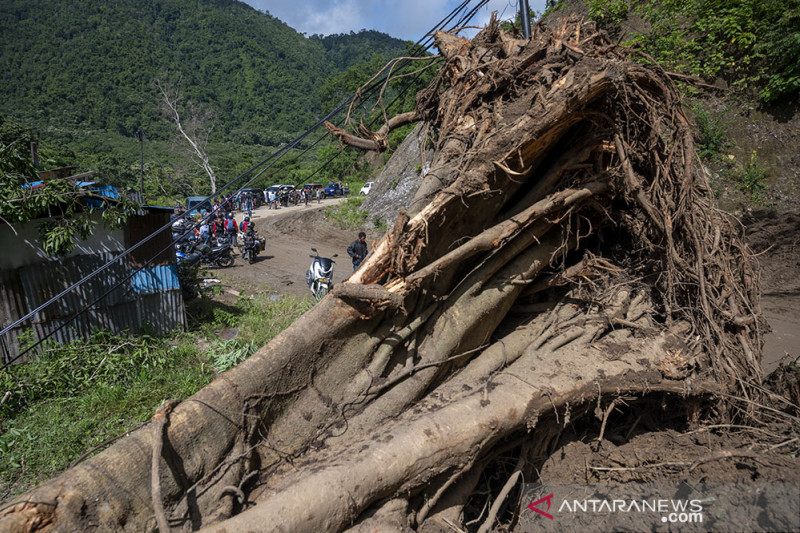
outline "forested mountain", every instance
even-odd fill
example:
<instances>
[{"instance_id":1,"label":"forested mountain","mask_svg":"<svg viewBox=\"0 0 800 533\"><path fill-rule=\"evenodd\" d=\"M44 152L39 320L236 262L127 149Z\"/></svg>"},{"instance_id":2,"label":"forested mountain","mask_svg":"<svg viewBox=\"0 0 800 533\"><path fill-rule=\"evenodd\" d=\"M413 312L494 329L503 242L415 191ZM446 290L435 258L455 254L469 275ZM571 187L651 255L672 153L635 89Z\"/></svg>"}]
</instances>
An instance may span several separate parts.
<instances>
[{"instance_id":1,"label":"forested mountain","mask_svg":"<svg viewBox=\"0 0 800 533\"><path fill-rule=\"evenodd\" d=\"M345 69L351 66L370 61L376 54L382 57L395 57L399 50L397 41L378 31L362 29L359 33L351 32L347 34L334 34L326 36L312 35L311 40L319 41L325 48L327 58L339 69Z\"/></svg>"},{"instance_id":2,"label":"forested mountain","mask_svg":"<svg viewBox=\"0 0 800 533\"><path fill-rule=\"evenodd\" d=\"M84 0L80 2L44 0L0 0L0 72L2 87L0 113L41 128L56 128L63 131L106 130L130 137L143 124L150 138L167 138L170 126L158 117L158 100L153 80L166 80L173 86L179 83L185 98L213 108L218 117L215 134L217 140L275 145L307 127L322 115L318 87L328 78L359 62L371 59L376 52L388 58L403 51L404 42L374 31L331 36L306 38L276 18L235 0Z\"/></svg>"}]
</instances>

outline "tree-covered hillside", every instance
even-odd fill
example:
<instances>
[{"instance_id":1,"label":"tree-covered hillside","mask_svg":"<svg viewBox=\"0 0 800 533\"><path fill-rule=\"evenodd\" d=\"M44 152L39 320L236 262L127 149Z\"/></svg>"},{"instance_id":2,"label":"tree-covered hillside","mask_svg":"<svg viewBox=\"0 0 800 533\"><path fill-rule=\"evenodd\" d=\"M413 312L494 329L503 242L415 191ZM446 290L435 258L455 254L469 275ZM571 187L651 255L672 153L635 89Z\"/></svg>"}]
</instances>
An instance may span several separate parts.
<instances>
[{"instance_id":1,"label":"tree-covered hillside","mask_svg":"<svg viewBox=\"0 0 800 533\"><path fill-rule=\"evenodd\" d=\"M130 137L141 125L147 128L149 139L171 136L168 124L158 119L154 79L167 79L173 84L180 83L185 98L212 107L218 115L215 138L246 144L278 144L318 119L321 111L318 87L327 78L378 53L388 58L401 52L405 43L374 31L308 39L277 19L236 0L135 0L64 2L41 0L2 0L0 69L3 91L0 112L40 128L54 128L64 131L106 130Z\"/></svg>"}]
</instances>

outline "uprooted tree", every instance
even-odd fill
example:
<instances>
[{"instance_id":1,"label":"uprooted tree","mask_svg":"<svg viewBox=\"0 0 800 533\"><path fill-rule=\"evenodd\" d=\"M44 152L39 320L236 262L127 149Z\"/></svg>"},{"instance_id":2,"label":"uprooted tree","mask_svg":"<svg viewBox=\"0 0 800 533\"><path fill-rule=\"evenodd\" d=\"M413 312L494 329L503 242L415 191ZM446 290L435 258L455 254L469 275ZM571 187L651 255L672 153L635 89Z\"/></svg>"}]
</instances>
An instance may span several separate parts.
<instances>
[{"instance_id":1,"label":"uprooted tree","mask_svg":"<svg viewBox=\"0 0 800 533\"><path fill-rule=\"evenodd\" d=\"M552 452L562 430L586 416L602 416L619 396L669 395L696 417L744 418L759 394L762 319L759 311L757 278L732 221L713 209L704 176L697 173L692 134L670 76L659 68L639 65L591 24L570 20L557 29L538 26L531 41L514 39L493 22L471 41L439 32L435 40L446 62L434 84L418 94L416 112L391 121L377 133L330 130L346 143L379 150L390 128L410 120L423 121L437 152L414 200L356 273L259 352L187 400L161 409L152 424L19 498L1 513L0 529L11 531L84 528L140 530L147 528L228 531L331 531L357 527L427 530L438 516L459 527L460 514L488 461L500 451L518 450L519 465L484 519L483 530L491 528L504 495L523 470L529 474Z\"/></svg>"}]
</instances>

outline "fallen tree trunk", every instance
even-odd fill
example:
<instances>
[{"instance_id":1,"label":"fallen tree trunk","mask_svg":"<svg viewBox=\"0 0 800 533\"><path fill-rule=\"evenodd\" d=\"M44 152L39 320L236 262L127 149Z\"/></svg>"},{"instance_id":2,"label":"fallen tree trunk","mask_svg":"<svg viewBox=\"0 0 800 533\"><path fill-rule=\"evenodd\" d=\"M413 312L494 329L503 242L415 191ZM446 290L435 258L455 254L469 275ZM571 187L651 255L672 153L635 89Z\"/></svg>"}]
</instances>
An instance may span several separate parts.
<instances>
[{"instance_id":1,"label":"fallen tree trunk","mask_svg":"<svg viewBox=\"0 0 800 533\"><path fill-rule=\"evenodd\" d=\"M437 515L423 498L434 494L458 509L475 476L458 474L478 467L500 447L526 441L520 465L548 454L555 434L602 399L664 391L676 396L757 395L762 321L759 310L757 276L731 222L711 207L704 178L694 172L695 152L676 89L663 71L636 64L590 24L569 20L556 30L540 26L531 42L512 39L493 22L471 42L438 33L436 37L447 63L431 87L419 94L417 111L390 122L369 140L335 131L342 142L379 150L392 126L416 117L426 121L438 151L412 205L355 274L267 346L172 410L160 444L146 428L15 500L0 513L0 530L88 529L140 531L154 526L153 492L164 506L170 529L262 530L265 523L295 531L339 530L362 518L375 526L403 523L421 530ZM717 405L718 417L742 417L750 404ZM151 490L151 455L162 448L158 486Z\"/></svg>"}]
</instances>

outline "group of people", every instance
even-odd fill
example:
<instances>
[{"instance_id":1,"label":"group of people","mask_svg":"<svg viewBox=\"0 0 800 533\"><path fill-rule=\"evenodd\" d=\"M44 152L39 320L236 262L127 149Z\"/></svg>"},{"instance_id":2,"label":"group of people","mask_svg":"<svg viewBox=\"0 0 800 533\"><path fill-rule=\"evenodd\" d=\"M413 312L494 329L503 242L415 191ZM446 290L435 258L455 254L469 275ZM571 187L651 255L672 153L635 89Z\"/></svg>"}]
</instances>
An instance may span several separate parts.
<instances>
[{"instance_id":1,"label":"group of people","mask_svg":"<svg viewBox=\"0 0 800 533\"><path fill-rule=\"evenodd\" d=\"M220 239L226 239L233 244L237 244L237 238L240 232L246 235L248 232L252 233L256 231L250 215L245 216L241 224L238 223L232 212L220 213L216 205L210 214L204 210L191 217L180 213L174 220L172 228L174 237L179 238L185 234L190 228L194 230L194 237L208 245L211 245Z\"/></svg>"},{"instance_id":2,"label":"group of people","mask_svg":"<svg viewBox=\"0 0 800 533\"><path fill-rule=\"evenodd\" d=\"M278 209L280 206L287 207L291 204L296 206L302 203L307 206L312 201L316 198L317 202L321 203L323 192L321 189L312 190L304 188L299 189L284 189L279 191L267 190L264 191L265 201L269 209Z\"/></svg>"},{"instance_id":3,"label":"group of people","mask_svg":"<svg viewBox=\"0 0 800 533\"><path fill-rule=\"evenodd\" d=\"M222 212L229 205L233 206L231 195L217 199L210 214L204 210L196 214L196 219L192 220L181 215L173 225L173 232L184 229L187 223L195 226L195 237L209 245L218 239L225 238L235 244L240 231L244 234L245 238L254 238L256 233L255 224L251 221L252 213L252 198L245 197L242 206L246 213L241 224L238 224L232 211ZM362 231L358 233L357 239L348 246L347 253L352 259L353 271L357 270L368 253L366 238L366 233ZM272 208L272 203L277 201L277 195L271 191L267 191L271 194L268 198L268 205ZM307 202L308 196L307 192L301 189L298 194Z\"/></svg>"}]
</instances>

